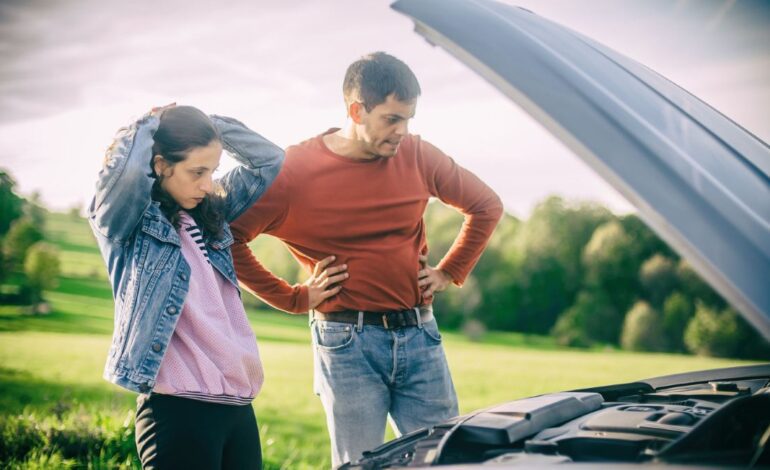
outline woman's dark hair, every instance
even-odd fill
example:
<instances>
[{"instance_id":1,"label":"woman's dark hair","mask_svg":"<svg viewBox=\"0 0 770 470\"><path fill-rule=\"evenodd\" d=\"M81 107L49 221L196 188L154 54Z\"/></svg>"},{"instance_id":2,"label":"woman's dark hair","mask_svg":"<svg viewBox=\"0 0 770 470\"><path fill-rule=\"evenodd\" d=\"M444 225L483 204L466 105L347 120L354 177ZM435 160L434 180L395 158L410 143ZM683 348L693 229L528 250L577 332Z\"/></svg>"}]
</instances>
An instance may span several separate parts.
<instances>
[{"instance_id":1,"label":"woman's dark hair","mask_svg":"<svg viewBox=\"0 0 770 470\"><path fill-rule=\"evenodd\" d=\"M221 140L220 136L210 119L199 109L189 106L177 106L166 110L161 114L159 126L154 135L153 156L150 162L151 174L155 179L152 189L152 199L159 202L161 211L172 224L178 228L180 219L179 212L181 208L171 196L161 186L163 176L155 174L154 167L155 156L159 155L170 164L174 165L186 159L189 151L195 148L208 146L212 142ZM205 234L215 238L220 238L224 219L223 208L224 200L216 191L204 197L202 202L188 212Z\"/></svg>"}]
</instances>

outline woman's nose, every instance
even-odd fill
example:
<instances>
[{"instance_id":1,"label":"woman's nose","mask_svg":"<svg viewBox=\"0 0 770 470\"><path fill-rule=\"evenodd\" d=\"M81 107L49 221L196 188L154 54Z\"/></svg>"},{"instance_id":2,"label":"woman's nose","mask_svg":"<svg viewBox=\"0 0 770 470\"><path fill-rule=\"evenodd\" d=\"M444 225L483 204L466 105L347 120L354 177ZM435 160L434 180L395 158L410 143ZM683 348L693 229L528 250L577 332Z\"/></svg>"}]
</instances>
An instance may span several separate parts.
<instances>
[{"instance_id":1,"label":"woman's nose","mask_svg":"<svg viewBox=\"0 0 770 470\"><path fill-rule=\"evenodd\" d=\"M212 191L213 185L212 179L210 177L205 179L202 183L200 187L201 190L208 194Z\"/></svg>"}]
</instances>

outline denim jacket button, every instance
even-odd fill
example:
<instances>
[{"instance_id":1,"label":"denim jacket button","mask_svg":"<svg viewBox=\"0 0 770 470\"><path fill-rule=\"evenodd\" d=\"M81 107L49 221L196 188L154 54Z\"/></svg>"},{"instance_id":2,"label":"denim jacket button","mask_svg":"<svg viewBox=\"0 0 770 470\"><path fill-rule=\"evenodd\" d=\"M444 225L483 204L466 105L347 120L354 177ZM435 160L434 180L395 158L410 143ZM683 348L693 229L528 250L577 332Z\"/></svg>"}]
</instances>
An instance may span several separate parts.
<instances>
[{"instance_id":1,"label":"denim jacket button","mask_svg":"<svg viewBox=\"0 0 770 470\"><path fill-rule=\"evenodd\" d=\"M188 279L188 277L186 273L183 272L179 274L179 276L183 281L187 281Z\"/></svg>"},{"instance_id":2,"label":"denim jacket button","mask_svg":"<svg viewBox=\"0 0 770 470\"><path fill-rule=\"evenodd\" d=\"M175 315L178 311L177 307L172 305L168 307L167 306L166 312L171 315Z\"/></svg>"},{"instance_id":3,"label":"denim jacket button","mask_svg":"<svg viewBox=\"0 0 770 470\"><path fill-rule=\"evenodd\" d=\"M156 352L160 352L162 348L162 346L158 343L154 343L152 346L152 350Z\"/></svg>"}]
</instances>

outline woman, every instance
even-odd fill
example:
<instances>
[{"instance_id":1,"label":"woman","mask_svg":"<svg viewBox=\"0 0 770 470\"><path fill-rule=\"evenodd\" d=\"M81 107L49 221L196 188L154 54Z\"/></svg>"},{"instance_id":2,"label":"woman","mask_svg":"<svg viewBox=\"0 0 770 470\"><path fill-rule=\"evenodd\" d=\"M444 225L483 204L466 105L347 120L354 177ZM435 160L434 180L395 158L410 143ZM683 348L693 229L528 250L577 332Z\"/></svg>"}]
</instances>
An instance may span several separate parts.
<instances>
[{"instance_id":1,"label":"woman","mask_svg":"<svg viewBox=\"0 0 770 470\"><path fill-rule=\"evenodd\" d=\"M171 106L154 111L120 132L107 153L88 216L109 272L115 301L115 330L104 374L107 380L139 393L135 432L138 453L144 468L261 468L261 454L258 429L251 403L263 383L263 373L256 341L241 303L229 247L233 242L228 223L250 207L274 180L283 162L283 151L236 120L215 116L209 117L194 107ZM241 164L216 182L211 178L219 163L223 147Z\"/></svg>"}]
</instances>

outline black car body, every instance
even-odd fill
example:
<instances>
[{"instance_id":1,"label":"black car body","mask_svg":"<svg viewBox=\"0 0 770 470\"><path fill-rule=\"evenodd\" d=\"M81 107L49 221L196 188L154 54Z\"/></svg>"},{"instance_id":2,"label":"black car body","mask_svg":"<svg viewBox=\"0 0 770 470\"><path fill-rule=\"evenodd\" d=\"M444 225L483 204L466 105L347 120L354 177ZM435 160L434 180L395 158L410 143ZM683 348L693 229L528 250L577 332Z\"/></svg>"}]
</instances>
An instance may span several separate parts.
<instances>
[{"instance_id":1,"label":"black car body","mask_svg":"<svg viewBox=\"0 0 770 470\"><path fill-rule=\"evenodd\" d=\"M770 338L770 147L706 104L654 72L592 40L542 18L529 11L487 0L398 0L392 8L414 19L417 32L461 60L527 111L634 204L645 221L680 254L766 338ZM623 384L542 395L490 407L399 438L365 454L363 458L342 468L390 468L444 465L454 469L487 467L534 468L568 465L590 468L648 464L676 468L770 466L770 364L687 373Z\"/></svg>"}]
</instances>

